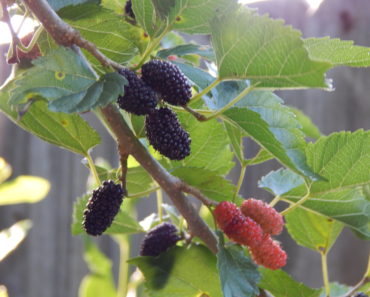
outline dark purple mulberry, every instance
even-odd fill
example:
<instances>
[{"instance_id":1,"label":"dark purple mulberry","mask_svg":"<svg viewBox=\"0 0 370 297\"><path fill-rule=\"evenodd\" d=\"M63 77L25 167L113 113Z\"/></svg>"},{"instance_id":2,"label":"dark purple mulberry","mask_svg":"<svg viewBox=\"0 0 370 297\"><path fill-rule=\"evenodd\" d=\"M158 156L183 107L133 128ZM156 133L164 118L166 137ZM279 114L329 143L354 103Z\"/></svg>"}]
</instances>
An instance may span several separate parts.
<instances>
[{"instance_id":1,"label":"dark purple mulberry","mask_svg":"<svg viewBox=\"0 0 370 297\"><path fill-rule=\"evenodd\" d=\"M158 98L156 93L142 80L136 76L134 72L128 69L123 69L118 71L122 75L127 79L128 83L124 88L124 96L119 96L117 102L120 107L121 108L131 113L138 115L143 115L148 114L153 111L158 102Z\"/></svg>"},{"instance_id":2,"label":"dark purple mulberry","mask_svg":"<svg viewBox=\"0 0 370 297\"><path fill-rule=\"evenodd\" d=\"M134 19L135 19L135 15L132 8L132 1L130 0L126 2L125 7L125 14L130 17Z\"/></svg>"},{"instance_id":3,"label":"dark purple mulberry","mask_svg":"<svg viewBox=\"0 0 370 297\"><path fill-rule=\"evenodd\" d=\"M352 297L368 297L368 295L366 295L366 294L362 292L359 292Z\"/></svg>"},{"instance_id":4,"label":"dark purple mulberry","mask_svg":"<svg viewBox=\"0 0 370 297\"><path fill-rule=\"evenodd\" d=\"M93 191L92 195L87 204L84 213L83 227L87 233L94 236L101 235L112 223L114 218L118 212L121 204L123 200L124 192L120 184L116 184L111 180L107 180L97 189Z\"/></svg>"},{"instance_id":5,"label":"dark purple mulberry","mask_svg":"<svg viewBox=\"0 0 370 297\"><path fill-rule=\"evenodd\" d=\"M189 101L192 95L191 91L191 87L186 77L177 66L167 61L159 60L152 60L142 66L142 79L151 87L160 94L163 100L173 105L186 105Z\"/></svg>"},{"instance_id":6,"label":"dark purple mulberry","mask_svg":"<svg viewBox=\"0 0 370 297\"><path fill-rule=\"evenodd\" d=\"M182 128L175 113L168 108L159 108L146 117L145 126L146 134L149 141L152 146L163 155L172 160L181 160L190 154L190 146L191 140L188 133Z\"/></svg>"},{"instance_id":7,"label":"dark purple mulberry","mask_svg":"<svg viewBox=\"0 0 370 297\"><path fill-rule=\"evenodd\" d=\"M164 222L149 231L145 236L141 244L140 255L143 256L157 256L176 244L181 238L177 234L177 229L172 223Z\"/></svg>"}]
</instances>

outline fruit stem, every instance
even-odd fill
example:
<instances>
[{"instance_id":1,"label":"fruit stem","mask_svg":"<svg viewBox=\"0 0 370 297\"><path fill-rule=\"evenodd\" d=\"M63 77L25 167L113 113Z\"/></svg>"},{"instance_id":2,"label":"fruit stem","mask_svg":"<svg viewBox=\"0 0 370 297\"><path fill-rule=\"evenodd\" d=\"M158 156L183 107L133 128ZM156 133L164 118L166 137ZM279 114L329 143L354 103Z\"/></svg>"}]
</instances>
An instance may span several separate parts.
<instances>
[{"instance_id":1,"label":"fruit stem","mask_svg":"<svg viewBox=\"0 0 370 297\"><path fill-rule=\"evenodd\" d=\"M330 296L330 286L328 274L327 257L326 251L322 251L321 254L322 269L323 279L324 286L325 288L326 296Z\"/></svg>"},{"instance_id":2,"label":"fruit stem","mask_svg":"<svg viewBox=\"0 0 370 297\"><path fill-rule=\"evenodd\" d=\"M117 242L119 246L120 254L119 272L117 297L125 297L127 296L128 286L128 271L129 266L127 262L130 256L130 250L129 237L126 235L121 235L116 237Z\"/></svg>"},{"instance_id":3,"label":"fruit stem","mask_svg":"<svg viewBox=\"0 0 370 297\"><path fill-rule=\"evenodd\" d=\"M88 152L86 156L85 156L88 162L89 168L91 173L94 177L97 184L100 185L101 183L99 176L94 163L89 153Z\"/></svg>"},{"instance_id":4,"label":"fruit stem","mask_svg":"<svg viewBox=\"0 0 370 297\"><path fill-rule=\"evenodd\" d=\"M162 206L163 202L163 194L161 188L160 188L156 191L157 201L157 207L158 215L160 223L164 222L163 221L163 210Z\"/></svg>"},{"instance_id":5,"label":"fruit stem","mask_svg":"<svg viewBox=\"0 0 370 297\"><path fill-rule=\"evenodd\" d=\"M190 103L192 103L198 101L202 96L206 94L215 87L222 81L220 78L216 78L214 81L200 92L196 94L190 99Z\"/></svg>"},{"instance_id":6,"label":"fruit stem","mask_svg":"<svg viewBox=\"0 0 370 297\"><path fill-rule=\"evenodd\" d=\"M247 163L243 163L245 164L241 164L241 168L239 177L236 188L232 201L234 204L237 197L243 183L246 171L247 165L248 167Z\"/></svg>"},{"instance_id":7,"label":"fruit stem","mask_svg":"<svg viewBox=\"0 0 370 297\"><path fill-rule=\"evenodd\" d=\"M160 43L164 36L171 30L171 26L167 26L165 30L156 38L153 39L148 45L140 61L132 70L136 70L140 68L145 63L147 59L153 51Z\"/></svg>"}]
</instances>

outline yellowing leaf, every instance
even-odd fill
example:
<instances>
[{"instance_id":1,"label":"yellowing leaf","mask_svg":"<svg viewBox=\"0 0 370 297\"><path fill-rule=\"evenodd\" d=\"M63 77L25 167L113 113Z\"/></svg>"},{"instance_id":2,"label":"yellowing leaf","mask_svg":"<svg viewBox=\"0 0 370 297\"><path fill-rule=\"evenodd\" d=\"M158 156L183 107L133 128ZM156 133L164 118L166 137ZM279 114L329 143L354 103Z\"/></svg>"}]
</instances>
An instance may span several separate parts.
<instances>
[{"instance_id":1,"label":"yellowing leaf","mask_svg":"<svg viewBox=\"0 0 370 297\"><path fill-rule=\"evenodd\" d=\"M0 184L10 177L11 173L12 173L12 169L10 165L2 158L0 156Z\"/></svg>"},{"instance_id":2,"label":"yellowing leaf","mask_svg":"<svg viewBox=\"0 0 370 297\"><path fill-rule=\"evenodd\" d=\"M15 179L9 182L0 185L0 205L5 205L23 203L33 203L37 202L41 200L48 194L50 187L50 183L45 179L39 177L29 176L20 176Z\"/></svg>"},{"instance_id":3,"label":"yellowing leaf","mask_svg":"<svg viewBox=\"0 0 370 297\"><path fill-rule=\"evenodd\" d=\"M24 220L16 223L9 228L4 230L0 231L0 262L21 243L26 236L28 231L32 226L31 220ZM0 287L0 297L4 297L1 285Z\"/></svg>"}]
</instances>

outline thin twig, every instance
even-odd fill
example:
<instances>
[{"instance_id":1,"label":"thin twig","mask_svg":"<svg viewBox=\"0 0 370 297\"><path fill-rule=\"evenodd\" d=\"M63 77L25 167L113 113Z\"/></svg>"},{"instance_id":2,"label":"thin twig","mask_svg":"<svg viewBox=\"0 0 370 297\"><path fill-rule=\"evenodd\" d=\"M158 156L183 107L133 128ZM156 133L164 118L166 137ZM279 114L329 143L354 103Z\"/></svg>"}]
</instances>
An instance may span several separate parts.
<instances>
[{"instance_id":1,"label":"thin twig","mask_svg":"<svg viewBox=\"0 0 370 297\"><path fill-rule=\"evenodd\" d=\"M7 24L11 34L12 38L12 43L10 49L9 47L8 59L14 62L19 63L20 61L18 57L17 50L17 44L20 43L19 39L11 23L11 21L8 10L7 9L7 0L0 0L1 5L2 9L2 21L3 21Z\"/></svg>"}]
</instances>

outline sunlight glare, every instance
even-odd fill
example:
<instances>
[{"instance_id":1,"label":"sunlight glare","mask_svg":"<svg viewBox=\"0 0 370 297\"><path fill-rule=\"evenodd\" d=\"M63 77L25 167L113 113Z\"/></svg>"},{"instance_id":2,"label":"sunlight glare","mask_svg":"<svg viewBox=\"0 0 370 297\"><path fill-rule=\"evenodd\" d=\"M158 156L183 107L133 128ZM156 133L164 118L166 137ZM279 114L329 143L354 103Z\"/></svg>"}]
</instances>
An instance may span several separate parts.
<instances>
[{"instance_id":1,"label":"sunlight glare","mask_svg":"<svg viewBox=\"0 0 370 297\"><path fill-rule=\"evenodd\" d=\"M37 26L37 22L36 22L29 18L27 18L24 22L20 31L18 35L20 37L22 37L33 31L36 26ZM2 22L0 22L0 44L4 44L12 42L11 41L11 36L10 32L6 23ZM11 22L15 31L17 31L19 27L22 22L23 16L17 15L16 15L12 17Z\"/></svg>"}]
</instances>

